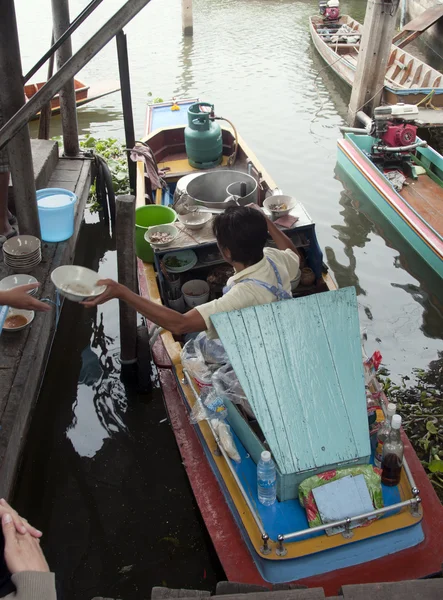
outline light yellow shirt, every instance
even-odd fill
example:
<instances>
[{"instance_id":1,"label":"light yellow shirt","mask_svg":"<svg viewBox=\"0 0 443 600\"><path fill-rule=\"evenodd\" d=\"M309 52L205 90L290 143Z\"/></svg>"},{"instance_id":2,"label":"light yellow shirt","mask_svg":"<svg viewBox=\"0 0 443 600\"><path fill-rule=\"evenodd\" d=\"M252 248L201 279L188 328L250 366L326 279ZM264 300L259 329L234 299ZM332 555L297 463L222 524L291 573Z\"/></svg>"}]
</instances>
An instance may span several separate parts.
<instances>
[{"instance_id":1,"label":"light yellow shirt","mask_svg":"<svg viewBox=\"0 0 443 600\"><path fill-rule=\"evenodd\" d=\"M271 248L264 248L264 259L229 278L227 286L234 284L229 291L220 298L196 307L196 309L201 315L205 321L208 338L214 338L219 337L210 319L211 315L218 313L242 309L250 306L266 304L277 300L276 296L264 287L252 282L238 283L245 279L250 278L265 282L271 285L277 286L277 280L273 269L266 257L270 258L275 264L280 275L283 288L291 294L291 282L299 278L299 258L290 248L283 251Z\"/></svg>"}]
</instances>

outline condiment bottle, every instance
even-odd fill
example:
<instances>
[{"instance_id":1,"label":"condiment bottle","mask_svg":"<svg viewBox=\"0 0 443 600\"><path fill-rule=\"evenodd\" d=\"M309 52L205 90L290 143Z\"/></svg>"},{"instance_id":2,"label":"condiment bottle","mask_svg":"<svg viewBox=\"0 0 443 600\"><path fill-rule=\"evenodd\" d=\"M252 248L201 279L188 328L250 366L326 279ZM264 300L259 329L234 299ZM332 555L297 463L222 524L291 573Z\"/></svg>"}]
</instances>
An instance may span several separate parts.
<instances>
[{"instance_id":1,"label":"condiment bottle","mask_svg":"<svg viewBox=\"0 0 443 600\"><path fill-rule=\"evenodd\" d=\"M375 466L380 468L382 463L383 453L383 446L389 435L391 428L391 421L393 416L396 412L396 405L390 402L387 407L386 417L377 433L377 438L374 458L374 462Z\"/></svg>"},{"instance_id":2,"label":"condiment bottle","mask_svg":"<svg viewBox=\"0 0 443 600\"><path fill-rule=\"evenodd\" d=\"M400 436L401 419L400 415L394 414L391 423L391 430L388 437L383 446L382 471L381 482L388 486L396 486L400 481L404 450L404 446Z\"/></svg>"}]
</instances>

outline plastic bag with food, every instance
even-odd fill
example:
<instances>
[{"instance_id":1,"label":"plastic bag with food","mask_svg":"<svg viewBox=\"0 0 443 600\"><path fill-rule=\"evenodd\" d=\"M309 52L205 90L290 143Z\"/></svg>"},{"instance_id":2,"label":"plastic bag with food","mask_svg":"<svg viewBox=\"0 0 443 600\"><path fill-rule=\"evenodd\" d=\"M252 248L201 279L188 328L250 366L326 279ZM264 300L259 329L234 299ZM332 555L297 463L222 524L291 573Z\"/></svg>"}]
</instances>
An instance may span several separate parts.
<instances>
[{"instance_id":1,"label":"plastic bag with food","mask_svg":"<svg viewBox=\"0 0 443 600\"><path fill-rule=\"evenodd\" d=\"M208 364L222 365L228 362L229 360L225 350L220 340L218 339L212 339L208 338L205 332L202 332L195 338L196 350L200 352L204 360Z\"/></svg>"},{"instance_id":2,"label":"plastic bag with food","mask_svg":"<svg viewBox=\"0 0 443 600\"><path fill-rule=\"evenodd\" d=\"M207 364L204 359L203 355L201 351L197 335L197 338L189 340L183 347L181 353L181 361L184 369L188 371L191 376L196 380L199 385L199 387L212 385L211 380L213 372L218 368L218 365L211 364Z\"/></svg>"},{"instance_id":3,"label":"plastic bag with food","mask_svg":"<svg viewBox=\"0 0 443 600\"><path fill-rule=\"evenodd\" d=\"M231 459L238 463L242 462L239 454L229 426L224 420L218 419L211 419L210 421L213 428L219 439L219 443Z\"/></svg>"},{"instance_id":4,"label":"plastic bag with food","mask_svg":"<svg viewBox=\"0 0 443 600\"><path fill-rule=\"evenodd\" d=\"M227 363L214 372L212 376L212 384L217 394L222 398L227 398L235 404L242 406L248 416L254 418L254 414L231 364Z\"/></svg>"}]
</instances>

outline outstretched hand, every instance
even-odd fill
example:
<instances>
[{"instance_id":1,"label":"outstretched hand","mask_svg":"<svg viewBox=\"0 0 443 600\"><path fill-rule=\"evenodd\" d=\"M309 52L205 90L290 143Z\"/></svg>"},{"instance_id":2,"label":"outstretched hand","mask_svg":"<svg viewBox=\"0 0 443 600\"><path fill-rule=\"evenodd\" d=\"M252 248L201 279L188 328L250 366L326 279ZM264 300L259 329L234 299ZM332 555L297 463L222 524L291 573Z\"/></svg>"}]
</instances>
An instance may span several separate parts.
<instances>
[{"instance_id":1,"label":"outstretched hand","mask_svg":"<svg viewBox=\"0 0 443 600\"><path fill-rule=\"evenodd\" d=\"M27 292L36 288L41 284L37 283L33 283L15 287L15 288L0 293L0 304L6 305L14 308L47 312L51 311L51 307L35 298Z\"/></svg>"},{"instance_id":2,"label":"outstretched hand","mask_svg":"<svg viewBox=\"0 0 443 600\"><path fill-rule=\"evenodd\" d=\"M24 519L2 498L0 501L0 519L6 514L11 515L14 525L18 533L24 534L28 532L34 537L39 538L42 536L42 532L32 526Z\"/></svg>"},{"instance_id":3,"label":"outstretched hand","mask_svg":"<svg viewBox=\"0 0 443 600\"><path fill-rule=\"evenodd\" d=\"M25 571L49 572L49 568L40 546L40 541L28 533L18 533L15 526L12 515L6 512L2 517L2 526L5 544L4 556L7 567L12 575Z\"/></svg>"},{"instance_id":4,"label":"outstretched hand","mask_svg":"<svg viewBox=\"0 0 443 600\"><path fill-rule=\"evenodd\" d=\"M121 297L122 291L125 287L120 284L112 279L104 279L97 282L97 286L106 285L106 290L100 295L92 299L83 302L81 303L87 307L94 307L98 305L103 304L107 302L112 299Z\"/></svg>"}]
</instances>

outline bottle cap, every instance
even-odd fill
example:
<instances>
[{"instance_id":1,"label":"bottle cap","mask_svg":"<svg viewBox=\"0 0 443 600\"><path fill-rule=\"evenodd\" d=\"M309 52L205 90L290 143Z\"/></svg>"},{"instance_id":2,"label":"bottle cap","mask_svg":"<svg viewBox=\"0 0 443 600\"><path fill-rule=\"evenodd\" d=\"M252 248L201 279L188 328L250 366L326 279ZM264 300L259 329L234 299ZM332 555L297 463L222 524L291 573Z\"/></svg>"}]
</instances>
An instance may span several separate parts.
<instances>
[{"instance_id":1,"label":"bottle cap","mask_svg":"<svg viewBox=\"0 0 443 600\"><path fill-rule=\"evenodd\" d=\"M387 415L391 417L396 414L396 404L392 403L389 403L387 407Z\"/></svg>"},{"instance_id":2,"label":"bottle cap","mask_svg":"<svg viewBox=\"0 0 443 600\"><path fill-rule=\"evenodd\" d=\"M269 462L271 459L271 453L268 451L262 451L261 456L261 460L265 462Z\"/></svg>"},{"instance_id":3,"label":"bottle cap","mask_svg":"<svg viewBox=\"0 0 443 600\"><path fill-rule=\"evenodd\" d=\"M392 418L392 420L391 425L392 429L400 429L401 425L402 419L400 415L394 414Z\"/></svg>"}]
</instances>

